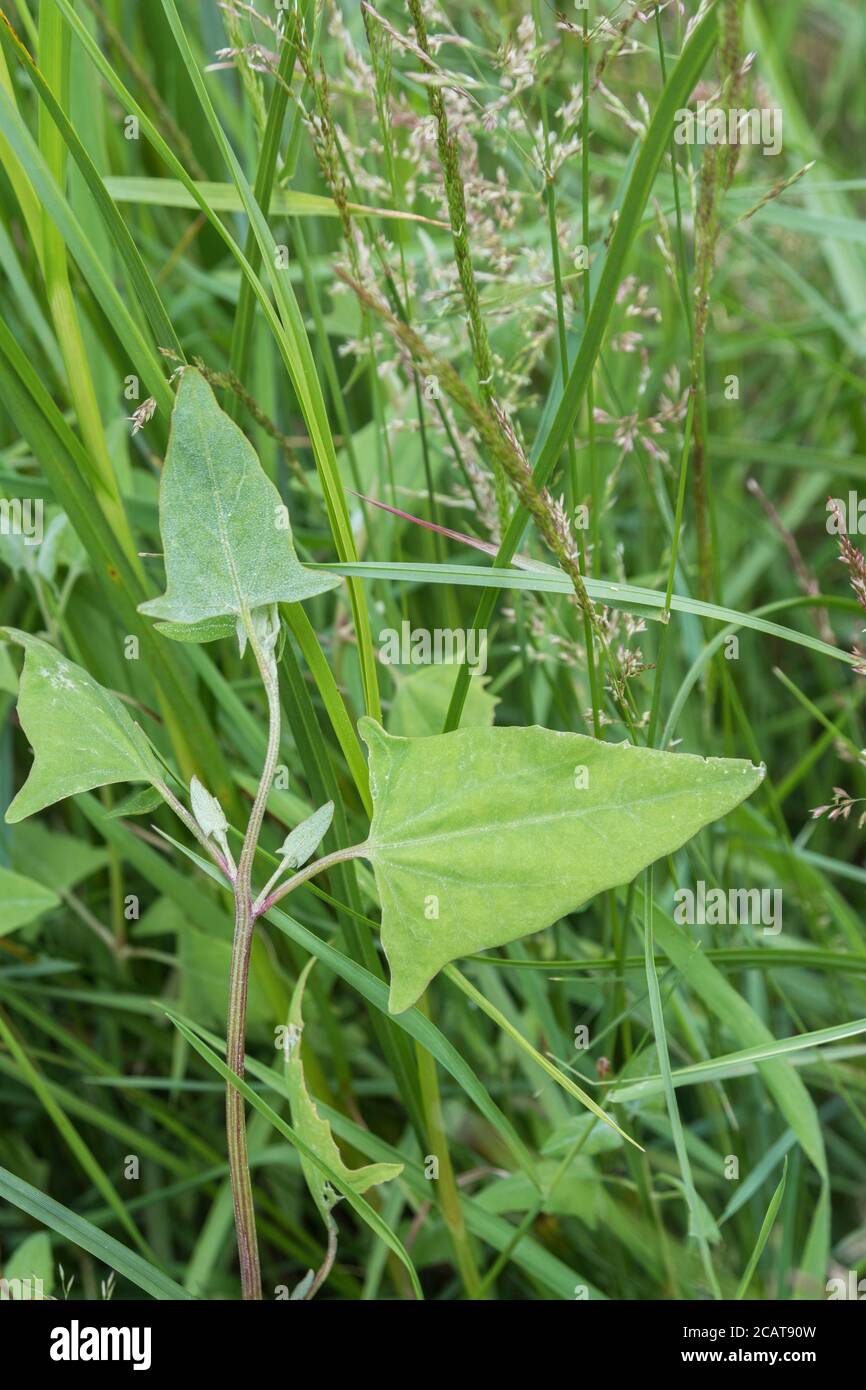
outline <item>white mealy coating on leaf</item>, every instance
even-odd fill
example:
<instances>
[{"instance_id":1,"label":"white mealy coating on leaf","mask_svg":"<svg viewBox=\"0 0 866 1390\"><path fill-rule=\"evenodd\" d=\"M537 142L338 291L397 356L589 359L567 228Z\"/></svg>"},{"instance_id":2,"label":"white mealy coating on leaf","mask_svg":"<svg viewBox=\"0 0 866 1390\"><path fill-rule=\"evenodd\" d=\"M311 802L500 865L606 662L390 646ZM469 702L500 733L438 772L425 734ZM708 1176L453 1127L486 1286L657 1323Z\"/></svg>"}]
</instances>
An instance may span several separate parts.
<instances>
[{"instance_id":1,"label":"white mealy coating on leaf","mask_svg":"<svg viewBox=\"0 0 866 1390\"><path fill-rule=\"evenodd\" d=\"M286 838L280 850L280 854L287 868L297 869L303 866L311 857L330 828L334 812L334 803L330 800L297 826Z\"/></svg>"}]
</instances>

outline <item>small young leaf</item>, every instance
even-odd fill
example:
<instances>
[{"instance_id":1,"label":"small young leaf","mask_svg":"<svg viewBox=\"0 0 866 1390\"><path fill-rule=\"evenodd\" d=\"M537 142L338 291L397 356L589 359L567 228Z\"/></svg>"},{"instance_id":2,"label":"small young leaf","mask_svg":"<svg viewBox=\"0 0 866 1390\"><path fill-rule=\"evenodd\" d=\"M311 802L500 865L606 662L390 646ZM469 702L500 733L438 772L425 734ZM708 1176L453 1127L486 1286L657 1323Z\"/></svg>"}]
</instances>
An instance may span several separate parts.
<instances>
[{"instance_id":1,"label":"small young leaf","mask_svg":"<svg viewBox=\"0 0 866 1390\"><path fill-rule=\"evenodd\" d=\"M24 646L26 654L19 687L18 710L20 723L34 750L34 762L28 778L6 813L6 822L14 823L68 796L117 782L157 782L164 776L153 748L120 699L100 685L87 673L42 640L15 629L0 629L0 636Z\"/></svg>"},{"instance_id":2,"label":"small young leaf","mask_svg":"<svg viewBox=\"0 0 866 1390\"><path fill-rule=\"evenodd\" d=\"M703 826L729 812L758 786L765 771L745 761L713 759L598 741L584 735L529 728L470 728L417 740L392 737L368 717L358 727L370 751L370 778L374 812L365 853L372 863L382 906L382 942L391 968L390 1010L396 1014L411 1006L442 967L457 958L542 930L602 891L628 883L642 868L677 849Z\"/></svg>"},{"instance_id":3,"label":"small young leaf","mask_svg":"<svg viewBox=\"0 0 866 1390\"><path fill-rule=\"evenodd\" d=\"M329 1123L321 1118L307 1089L301 1053L302 1011L304 987L316 958L311 958L299 978L291 1002L288 1024L292 1045L288 1053L286 1069L292 1124L300 1139L314 1152L356 1193L363 1194L370 1187L398 1177L403 1170L403 1164L376 1163L352 1170L345 1165L332 1135ZM334 1190L313 1163L301 1156L300 1160L305 1179L326 1227L330 1229L334 1222L330 1212L334 1204Z\"/></svg>"},{"instance_id":4,"label":"small young leaf","mask_svg":"<svg viewBox=\"0 0 866 1390\"><path fill-rule=\"evenodd\" d=\"M206 789L196 776L193 776L190 783L190 799L193 816L202 832L207 838L212 839L228 857L227 833L228 823L219 801Z\"/></svg>"},{"instance_id":5,"label":"small young leaf","mask_svg":"<svg viewBox=\"0 0 866 1390\"><path fill-rule=\"evenodd\" d=\"M35 920L45 912L59 904L59 900L54 892L31 879L0 867L0 936Z\"/></svg>"},{"instance_id":6,"label":"small young leaf","mask_svg":"<svg viewBox=\"0 0 866 1390\"><path fill-rule=\"evenodd\" d=\"M225 833L228 827L226 818L218 800L206 789L197 777L193 776L190 783L190 796L192 811L196 821L205 836L210 837L218 833Z\"/></svg>"},{"instance_id":7,"label":"small young leaf","mask_svg":"<svg viewBox=\"0 0 866 1390\"><path fill-rule=\"evenodd\" d=\"M211 640L214 630L207 620L246 614L255 608L284 601L296 602L331 589L341 582L339 577L306 569L295 552L286 511L276 489L262 469L254 449L238 426L221 410L209 385L196 370L186 367L179 386L160 489L160 521L166 573L166 594L139 606L142 613L188 627L183 639L196 640L193 625L206 624L199 640Z\"/></svg>"},{"instance_id":8,"label":"small young leaf","mask_svg":"<svg viewBox=\"0 0 866 1390\"><path fill-rule=\"evenodd\" d=\"M147 814L155 810L163 804L163 798L160 792L150 787L132 792L111 808L106 814L112 819L117 819Z\"/></svg>"},{"instance_id":9,"label":"small young leaf","mask_svg":"<svg viewBox=\"0 0 866 1390\"><path fill-rule=\"evenodd\" d=\"M154 623L156 630L169 639L181 642L202 644L232 636L236 627L236 619L230 616L220 616L189 624L163 621Z\"/></svg>"},{"instance_id":10,"label":"small young leaf","mask_svg":"<svg viewBox=\"0 0 866 1390\"><path fill-rule=\"evenodd\" d=\"M314 1281L314 1270L308 1270L304 1276L294 1287L290 1295L290 1301L304 1301Z\"/></svg>"},{"instance_id":11,"label":"small young leaf","mask_svg":"<svg viewBox=\"0 0 866 1390\"><path fill-rule=\"evenodd\" d=\"M329 801L291 831L285 840L278 854L284 860L285 866L290 869L297 869L303 866L311 857L330 828L334 812L334 803Z\"/></svg>"},{"instance_id":12,"label":"small young leaf","mask_svg":"<svg viewBox=\"0 0 866 1390\"><path fill-rule=\"evenodd\" d=\"M264 658L272 667L276 667L276 650L282 631L278 608L274 603L251 610L249 617L249 631L260 649ZM241 659L245 653L249 634L246 622L240 617L235 625Z\"/></svg>"}]
</instances>

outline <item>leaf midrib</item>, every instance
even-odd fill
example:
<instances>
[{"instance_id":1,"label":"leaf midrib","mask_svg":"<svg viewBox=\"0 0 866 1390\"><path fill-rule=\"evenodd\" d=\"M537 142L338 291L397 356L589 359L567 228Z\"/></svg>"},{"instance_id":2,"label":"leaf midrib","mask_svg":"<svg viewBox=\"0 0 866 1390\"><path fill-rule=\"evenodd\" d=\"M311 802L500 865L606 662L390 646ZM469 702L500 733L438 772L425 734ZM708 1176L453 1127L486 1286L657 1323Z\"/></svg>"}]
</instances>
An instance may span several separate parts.
<instances>
[{"instance_id":1,"label":"leaf midrib","mask_svg":"<svg viewBox=\"0 0 866 1390\"><path fill-rule=\"evenodd\" d=\"M461 838L476 838L482 835L526 828L562 820L568 821L592 814L603 814L608 812L631 813L633 808L660 803L675 797L682 797L689 789L677 788L672 790L639 798L630 798L627 806L620 802L596 804L581 809L563 810L538 816L522 817L515 820L500 822L475 823L467 827L413 837L399 841L393 840L370 839L367 843L371 849L391 850Z\"/></svg>"},{"instance_id":2,"label":"leaf midrib","mask_svg":"<svg viewBox=\"0 0 866 1390\"><path fill-rule=\"evenodd\" d=\"M227 522L223 512L221 497L212 461L211 451L202 427L201 415L198 411L194 411L195 422L202 445L206 467L208 472L217 519L217 525L221 545L227 564L238 605L238 611L242 614L245 608L243 596L231 546L229 542ZM238 482L238 494L246 471L246 465L244 461L242 475Z\"/></svg>"}]
</instances>

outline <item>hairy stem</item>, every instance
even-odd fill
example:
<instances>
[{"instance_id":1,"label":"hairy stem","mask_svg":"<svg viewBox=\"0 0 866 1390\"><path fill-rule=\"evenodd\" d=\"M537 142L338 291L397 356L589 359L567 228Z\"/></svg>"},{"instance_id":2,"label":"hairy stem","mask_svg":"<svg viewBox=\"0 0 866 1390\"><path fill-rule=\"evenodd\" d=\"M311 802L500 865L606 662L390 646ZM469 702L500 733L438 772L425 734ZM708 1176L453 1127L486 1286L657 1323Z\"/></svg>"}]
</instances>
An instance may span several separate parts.
<instances>
[{"instance_id":1,"label":"hairy stem","mask_svg":"<svg viewBox=\"0 0 866 1390\"><path fill-rule=\"evenodd\" d=\"M305 1296L306 1301L311 1301L330 1273L336 1257L338 1241L338 1235L336 1223L331 1221L328 1227L328 1233L327 1248L325 1258L317 1272L310 1287Z\"/></svg>"},{"instance_id":2,"label":"hairy stem","mask_svg":"<svg viewBox=\"0 0 866 1390\"><path fill-rule=\"evenodd\" d=\"M240 1077L244 1077L245 1055L245 1034L249 963L255 919L251 899L251 875L259 835L278 757L280 733L280 709L277 670L271 652L263 649L254 633L248 627L248 635L266 692L269 716L269 735L264 765L248 823L234 884L235 924L232 948L226 1041L228 1066ZM262 1300L261 1278L247 1148L244 1097L228 1082L226 1090L226 1121L228 1154L242 1285L243 1300Z\"/></svg>"}]
</instances>

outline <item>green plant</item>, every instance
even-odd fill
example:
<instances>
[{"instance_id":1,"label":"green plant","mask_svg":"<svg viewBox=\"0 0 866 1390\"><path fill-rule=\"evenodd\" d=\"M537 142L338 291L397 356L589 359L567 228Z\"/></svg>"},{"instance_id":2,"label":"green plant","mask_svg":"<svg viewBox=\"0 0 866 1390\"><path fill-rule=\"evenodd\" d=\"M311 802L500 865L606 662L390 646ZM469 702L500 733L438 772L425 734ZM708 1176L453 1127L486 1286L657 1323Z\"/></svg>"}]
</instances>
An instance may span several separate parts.
<instances>
[{"instance_id":1,"label":"green plant","mask_svg":"<svg viewBox=\"0 0 866 1390\"><path fill-rule=\"evenodd\" d=\"M238 1199L244 1292L295 1298L820 1298L861 1249L865 982L862 912L863 560L857 494L866 454L862 373L866 292L862 231L860 17L851 1L593 2L588 8L305 0L278 6L168 0L4 0L0 5L0 767L0 1197L0 1275L40 1278L58 1297L237 1297L233 1186ZM678 138L699 102L784 113L783 148L769 158L754 140L702 145ZM228 1135L214 1093L226 1087Z\"/></svg>"},{"instance_id":2,"label":"green plant","mask_svg":"<svg viewBox=\"0 0 866 1390\"><path fill-rule=\"evenodd\" d=\"M166 573L166 594L140 605L166 637L197 644L236 634L242 658L249 645L265 694L270 719L264 761L236 862L228 841L229 823L218 800L193 776L187 809L168 783L180 784L117 698L41 640L10 628L0 633L26 651L17 709L34 752L34 769L5 816L12 824L68 795L119 782L146 782L165 801L218 867L234 899L234 924L226 1037L228 1073L244 1078L250 957L255 923L311 877L356 857L373 861L382 908L382 940L391 970L390 1010L401 1012L415 1003L441 967L465 955L539 931L601 890L629 882L649 861L674 852L704 825L731 810L758 786L763 770L729 760L707 761L537 729L493 730L476 728L415 740L389 736L373 719L361 726L371 750L372 825L368 839L309 862L332 822L332 802L294 828L278 852L278 866L259 890L253 886L259 838L279 758L281 713L278 666L279 608L332 588L339 580L304 568L296 558L286 509L239 427L220 409L210 388L195 368L184 368L181 375L160 491L160 521ZM262 1291L242 1092L229 1080L226 1091L226 1126L243 1298L261 1299ZM401 1171L386 1164L350 1176L308 1097L297 1051L288 1071L299 1136L358 1192ZM334 1260L334 1231L315 1166L306 1160L303 1171L329 1229L328 1269ZM295 993L288 1026L300 1030L304 973Z\"/></svg>"}]
</instances>

